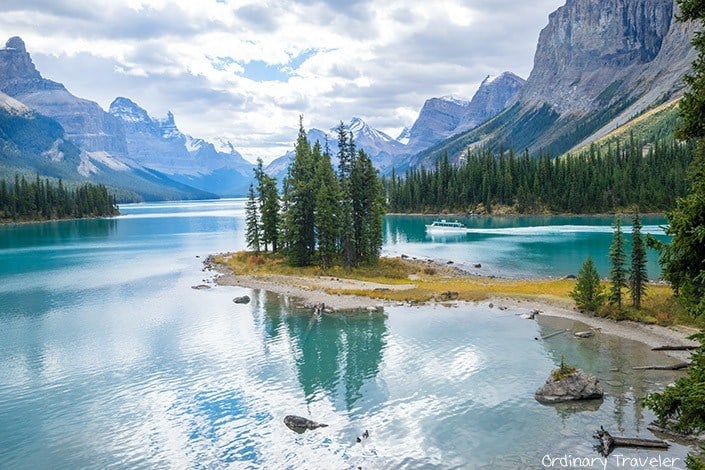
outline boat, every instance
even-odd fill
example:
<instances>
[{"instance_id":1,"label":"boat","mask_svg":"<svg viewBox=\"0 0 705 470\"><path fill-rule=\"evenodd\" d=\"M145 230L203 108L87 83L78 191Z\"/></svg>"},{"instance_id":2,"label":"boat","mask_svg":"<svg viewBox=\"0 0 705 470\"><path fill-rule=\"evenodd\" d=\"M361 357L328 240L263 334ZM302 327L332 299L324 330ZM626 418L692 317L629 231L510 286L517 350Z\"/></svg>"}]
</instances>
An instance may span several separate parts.
<instances>
[{"instance_id":1,"label":"boat","mask_svg":"<svg viewBox=\"0 0 705 470\"><path fill-rule=\"evenodd\" d=\"M468 232L468 228L462 223L458 221L449 222L444 219L433 221L431 225L426 225L426 231L430 234L459 234Z\"/></svg>"}]
</instances>

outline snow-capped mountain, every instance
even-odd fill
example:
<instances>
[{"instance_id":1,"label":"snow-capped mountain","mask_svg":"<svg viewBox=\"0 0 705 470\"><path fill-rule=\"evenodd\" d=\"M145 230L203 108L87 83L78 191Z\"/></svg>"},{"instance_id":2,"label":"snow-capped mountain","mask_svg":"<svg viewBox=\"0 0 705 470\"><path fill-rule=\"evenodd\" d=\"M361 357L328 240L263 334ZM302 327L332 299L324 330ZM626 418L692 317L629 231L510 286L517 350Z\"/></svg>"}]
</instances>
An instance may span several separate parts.
<instances>
[{"instance_id":1,"label":"snow-capped mountain","mask_svg":"<svg viewBox=\"0 0 705 470\"><path fill-rule=\"evenodd\" d=\"M223 196L244 195L251 178L252 164L243 159L230 142L221 139L217 142L218 148L212 143L183 134L176 125L174 113L168 112L166 117L161 119L152 118L147 111L128 98L117 97L110 106L110 114L122 120L125 130L129 157L142 165L154 169L168 175L176 181Z\"/></svg>"},{"instance_id":2,"label":"snow-capped mountain","mask_svg":"<svg viewBox=\"0 0 705 470\"><path fill-rule=\"evenodd\" d=\"M406 146L402 143L383 132L371 127L361 118L353 117L349 123L345 125L346 131L352 133L356 147L365 151L371 159L375 167L383 173L389 172L394 164L397 157L406 153ZM323 147L327 141L331 155L335 157L339 150L337 139L338 126L334 126L325 131L314 128L307 131L307 138L312 144L318 141ZM287 168L294 155L292 142L292 150L271 162L265 169L267 173L276 177L280 180L285 176Z\"/></svg>"},{"instance_id":3,"label":"snow-capped mountain","mask_svg":"<svg viewBox=\"0 0 705 470\"><path fill-rule=\"evenodd\" d=\"M92 181L120 189L124 197L134 199L187 199L209 197L214 195L171 180L162 174L144 167L129 159L122 121L105 111L96 103L73 95L60 83L44 78L36 68L21 38L13 36L0 51L0 109L8 115L0 127L4 149L0 158L10 171L30 170L40 175L59 177L69 181ZM8 158L20 153L24 158ZM23 133L17 134L17 129L24 129Z\"/></svg>"}]
</instances>

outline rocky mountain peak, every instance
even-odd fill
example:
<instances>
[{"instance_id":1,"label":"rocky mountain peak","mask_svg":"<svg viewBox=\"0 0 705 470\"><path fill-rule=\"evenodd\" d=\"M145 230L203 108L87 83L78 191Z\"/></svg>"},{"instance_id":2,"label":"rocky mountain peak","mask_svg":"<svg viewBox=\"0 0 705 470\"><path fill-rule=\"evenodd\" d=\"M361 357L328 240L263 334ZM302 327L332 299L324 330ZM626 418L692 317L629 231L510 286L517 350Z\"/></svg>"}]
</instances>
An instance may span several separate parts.
<instances>
[{"instance_id":1,"label":"rocky mountain peak","mask_svg":"<svg viewBox=\"0 0 705 470\"><path fill-rule=\"evenodd\" d=\"M9 95L15 97L24 93L39 90L64 89L62 85L52 81L42 78L32 61L30 56L26 49L24 41L18 37L12 37L6 43L6 47L0 50L0 91Z\"/></svg>"},{"instance_id":2,"label":"rocky mountain peak","mask_svg":"<svg viewBox=\"0 0 705 470\"><path fill-rule=\"evenodd\" d=\"M151 121L147 111L128 98L122 97L117 97L111 104L109 108L109 113L129 123L135 123L140 122L147 123Z\"/></svg>"},{"instance_id":3,"label":"rocky mountain peak","mask_svg":"<svg viewBox=\"0 0 705 470\"><path fill-rule=\"evenodd\" d=\"M26 47L24 41L19 37L18 36L14 36L9 39L6 43L6 49L13 49L19 52L26 52Z\"/></svg>"},{"instance_id":4,"label":"rocky mountain peak","mask_svg":"<svg viewBox=\"0 0 705 470\"><path fill-rule=\"evenodd\" d=\"M474 128L490 119L503 110L508 102L512 99L525 84L525 80L510 72L505 72L495 77L487 76L482 83L470 102L452 95L439 98L431 98L425 102L417 120L405 136L408 140L409 152L418 152L452 135Z\"/></svg>"},{"instance_id":5,"label":"rocky mountain peak","mask_svg":"<svg viewBox=\"0 0 705 470\"><path fill-rule=\"evenodd\" d=\"M158 122L160 129L161 127L163 137L167 139L176 138L182 138L183 134L179 130L175 122L174 114L169 110L165 119L159 119Z\"/></svg>"}]
</instances>

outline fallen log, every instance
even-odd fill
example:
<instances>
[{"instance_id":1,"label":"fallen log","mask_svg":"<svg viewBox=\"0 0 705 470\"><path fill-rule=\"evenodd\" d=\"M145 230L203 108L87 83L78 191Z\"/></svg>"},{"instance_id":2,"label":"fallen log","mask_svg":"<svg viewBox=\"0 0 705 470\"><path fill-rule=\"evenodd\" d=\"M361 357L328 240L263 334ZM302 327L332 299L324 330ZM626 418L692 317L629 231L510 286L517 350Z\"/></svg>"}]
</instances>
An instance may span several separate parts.
<instances>
[{"instance_id":1,"label":"fallen log","mask_svg":"<svg viewBox=\"0 0 705 470\"><path fill-rule=\"evenodd\" d=\"M688 362L682 362L672 365L657 365L643 366L633 367L633 370L679 370L687 368L691 364Z\"/></svg>"},{"instance_id":2,"label":"fallen log","mask_svg":"<svg viewBox=\"0 0 705 470\"><path fill-rule=\"evenodd\" d=\"M599 430L592 436L600 442L596 447L601 454L606 457L617 447L645 448L654 449L667 449L670 445L665 441L661 440L634 438L614 437L601 426L600 430Z\"/></svg>"},{"instance_id":3,"label":"fallen log","mask_svg":"<svg viewBox=\"0 0 705 470\"><path fill-rule=\"evenodd\" d=\"M699 346L679 345L663 345L665 346L660 346L652 348L653 351L681 351L694 350Z\"/></svg>"},{"instance_id":4,"label":"fallen log","mask_svg":"<svg viewBox=\"0 0 705 470\"><path fill-rule=\"evenodd\" d=\"M535 337L535 340L544 340L564 333L570 330L567 329L565 330L558 331L541 337Z\"/></svg>"}]
</instances>

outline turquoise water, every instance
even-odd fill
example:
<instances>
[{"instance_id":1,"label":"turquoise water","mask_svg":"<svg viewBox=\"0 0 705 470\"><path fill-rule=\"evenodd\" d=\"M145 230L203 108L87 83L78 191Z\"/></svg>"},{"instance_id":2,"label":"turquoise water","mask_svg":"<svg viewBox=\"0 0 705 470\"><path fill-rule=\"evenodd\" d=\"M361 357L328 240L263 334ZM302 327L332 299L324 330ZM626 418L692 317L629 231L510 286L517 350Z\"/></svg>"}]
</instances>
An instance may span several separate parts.
<instances>
[{"instance_id":1,"label":"turquoise water","mask_svg":"<svg viewBox=\"0 0 705 470\"><path fill-rule=\"evenodd\" d=\"M631 372L631 366L668 360L637 344L602 335L583 341L564 334L542 341L533 339L564 328L580 330L586 326L556 319L521 320L514 310L500 311L481 304L458 307L387 307L383 314L327 315L312 321L308 312L296 309L297 301L264 292L236 287L221 287L200 291L189 288L212 277L202 270L202 259L210 253L243 248L243 201L125 205L121 218L0 227L0 468L455 468L540 468L544 455L595 456L591 433L601 425L622 435L651 437L645 426L654 416L637 405L637 398L674 380L675 372ZM608 394L604 401L572 406L542 406L532 396L562 357L601 378ZM435 253L434 243L414 242L414 228L405 231L391 219L386 228L398 238L384 245L389 253L402 245L411 254ZM296 414L329 424L327 428L296 435L281 422L286 414ZM676 444L661 455L682 458L689 449ZM232 298L246 293L254 299L249 305L234 305ZM625 451L625 455L658 456L659 452ZM438 243L463 253L461 242ZM499 257L484 262L499 269L505 262ZM520 242L522 237L513 234L500 243ZM365 429L370 438L355 442ZM565 244L556 230L556 244Z\"/></svg>"},{"instance_id":2,"label":"turquoise water","mask_svg":"<svg viewBox=\"0 0 705 470\"><path fill-rule=\"evenodd\" d=\"M429 224L436 218L429 216L413 216L393 215L387 217L385 228L385 250L387 254L397 256L404 254L415 257L440 259L454 262L471 271L480 274L508 277L559 277L577 273L584 261L591 255L601 276L606 277L609 271L608 254L613 232L612 225L614 218L605 216L480 216L449 218L463 222L470 230L468 234L431 236L426 233L424 224ZM643 234L649 233L662 241L668 241L661 228L666 222L662 216L642 216ZM647 249L649 275L653 280L660 277L656 251ZM626 241L626 248L629 256L631 240L631 216L625 216L622 223ZM482 269L473 269L474 264L482 264Z\"/></svg>"}]
</instances>

